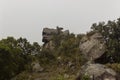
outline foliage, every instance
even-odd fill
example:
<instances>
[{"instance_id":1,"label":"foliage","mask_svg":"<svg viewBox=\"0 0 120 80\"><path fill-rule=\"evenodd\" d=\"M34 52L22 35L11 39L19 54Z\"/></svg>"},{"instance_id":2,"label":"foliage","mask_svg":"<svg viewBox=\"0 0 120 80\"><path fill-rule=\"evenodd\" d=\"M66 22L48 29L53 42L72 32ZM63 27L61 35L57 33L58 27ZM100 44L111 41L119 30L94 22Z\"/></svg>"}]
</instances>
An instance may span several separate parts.
<instances>
[{"instance_id":1,"label":"foliage","mask_svg":"<svg viewBox=\"0 0 120 80\"><path fill-rule=\"evenodd\" d=\"M29 74L27 72L23 72L21 73L11 80L25 80L29 79ZM30 78L30 80L31 80L31 79Z\"/></svg>"},{"instance_id":2,"label":"foliage","mask_svg":"<svg viewBox=\"0 0 120 80\"><path fill-rule=\"evenodd\" d=\"M90 77L87 75L83 75L85 76L82 76L81 80L90 80Z\"/></svg>"},{"instance_id":3,"label":"foliage","mask_svg":"<svg viewBox=\"0 0 120 80\"><path fill-rule=\"evenodd\" d=\"M22 70L23 70L23 66L24 62L22 58L23 57L19 57L21 56L21 51L19 49L15 48L11 49L7 46L3 45L0 44L0 65L1 63L0 70L1 68L0 73L0 78L1 80L8 79L9 79L13 76L18 73Z\"/></svg>"},{"instance_id":4,"label":"foliage","mask_svg":"<svg viewBox=\"0 0 120 80\"><path fill-rule=\"evenodd\" d=\"M32 63L33 58L32 54L36 52L37 53L41 52L40 51L40 45L39 47L38 43L35 43L32 45L25 39L22 38L18 39L17 40L12 37L8 37L7 39L2 39L0 42L0 66L1 64L0 69L1 69L0 72L0 80L8 80L13 77L17 74L24 70L26 70L29 68L26 66L30 65L31 61Z\"/></svg>"},{"instance_id":5,"label":"foliage","mask_svg":"<svg viewBox=\"0 0 120 80\"><path fill-rule=\"evenodd\" d=\"M59 75L57 76L50 80L65 80L65 79L63 75Z\"/></svg>"},{"instance_id":6,"label":"foliage","mask_svg":"<svg viewBox=\"0 0 120 80\"><path fill-rule=\"evenodd\" d=\"M53 55L53 51L47 49L44 49L40 52L42 53L37 55L39 61L41 65L46 66L47 65L54 64L56 60L55 56Z\"/></svg>"},{"instance_id":7,"label":"foliage","mask_svg":"<svg viewBox=\"0 0 120 80\"><path fill-rule=\"evenodd\" d=\"M66 63L71 62L72 62L79 65L82 60L81 56L79 50L80 52L79 47L79 45L80 41L83 36L84 35L79 35L76 37L75 38L75 34L72 33L66 36L62 35L63 36L59 35L61 36L58 35L57 37L55 35L53 38L53 43L57 43L55 42L60 43L59 45L55 47L54 53L56 57L61 57L62 60L60 61L64 63L68 62ZM59 41L54 40L57 38L58 38Z\"/></svg>"}]
</instances>

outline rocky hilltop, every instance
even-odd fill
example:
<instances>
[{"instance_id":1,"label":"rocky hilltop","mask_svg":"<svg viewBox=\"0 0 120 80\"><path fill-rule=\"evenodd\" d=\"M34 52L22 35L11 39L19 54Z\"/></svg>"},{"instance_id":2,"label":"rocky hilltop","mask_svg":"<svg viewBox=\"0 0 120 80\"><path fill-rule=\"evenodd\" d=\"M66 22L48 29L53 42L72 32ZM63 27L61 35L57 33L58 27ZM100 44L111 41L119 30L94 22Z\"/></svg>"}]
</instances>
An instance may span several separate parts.
<instances>
[{"instance_id":1,"label":"rocky hilltop","mask_svg":"<svg viewBox=\"0 0 120 80\"><path fill-rule=\"evenodd\" d=\"M105 41L102 35L102 34L97 31L95 31L92 35L88 37L89 36L85 35L82 37L80 42L79 43L80 54L84 56L84 58L88 61L85 63L86 64L82 66L80 70L80 72L77 78L75 79L78 80L82 80L82 76L89 76L90 80L118 80L119 78L118 79L118 74L112 69L109 68L104 65L99 63L95 63L94 61L99 58L103 55L105 54L106 50L106 46ZM67 33L62 36L67 35L70 33L67 31L64 32L60 31L64 28L51 29L45 28L43 30L44 35L43 33L43 43L44 41L46 46L47 45L51 44L52 40L52 36L55 34L59 35L65 33ZM54 47L54 45L50 45L52 46L47 46L47 47L51 48L49 47Z\"/></svg>"},{"instance_id":2,"label":"rocky hilltop","mask_svg":"<svg viewBox=\"0 0 120 80\"><path fill-rule=\"evenodd\" d=\"M84 34L78 34L70 33L69 30L64 30L64 29L60 27L52 28L44 28L42 34L43 38L42 40L44 44L40 46L36 41L32 44L26 40L26 38L19 37L21 38L16 39L13 37L9 37L5 39L0 40L0 65L1 63L0 70L0 80L120 80L120 18L115 21L108 21L107 23L101 22L97 24L95 23L91 26L91 30L88 32Z\"/></svg>"},{"instance_id":3,"label":"rocky hilltop","mask_svg":"<svg viewBox=\"0 0 120 80\"><path fill-rule=\"evenodd\" d=\"M12 79L13 80L120 80L120 57L119 59L120 53L120 19L117 19L119 20L115 22L109 21L106 25L105 23L93 24L90 31L85 34L78 34L70 33L69 30L64 30L64 29L60 27L52 28L44 28L42 32L42 42L44 43L41 47L36 43L32 46L25 47L29 44L27 44L21 49L25 52L31 50L32 55L30 54L24 55L25 59L30 60L32 60L27 63L27 69L25 64L25 71L24 71ZM17 41L27 41L25 40L21 40L21 39ZM24 43L22 44L26 43L28 42L22 42Z\"/></svg>"},{"instance_id":4,"label":"rocky hilltop","mask_svg":"<svg viewBox=\"0 0 120 80\"><path fill-rule=\"evenodd\" d=\"M80 34L76 36L75 35L75 34L69 32L69 30L67 30L63 31L63 28L57 27L56 29L46 28L44 28L42 33L43 38L42 40L44 43L42 48L39 54L33 55L32 56L32 60L33 60L29 65L29 66L28 70L21 73L15 77L10 80L120 80L119 70L119 66L117 64L116 67L118 69L113 69L115 68L111 66L113 64L108 61L105 61L105 58L107 47L106 42L104 37L100 32L95 30L95 31L88 32L87 34ZM103 64L104 61L106 62L108 62Z\"/></svg>"}]
</instances>

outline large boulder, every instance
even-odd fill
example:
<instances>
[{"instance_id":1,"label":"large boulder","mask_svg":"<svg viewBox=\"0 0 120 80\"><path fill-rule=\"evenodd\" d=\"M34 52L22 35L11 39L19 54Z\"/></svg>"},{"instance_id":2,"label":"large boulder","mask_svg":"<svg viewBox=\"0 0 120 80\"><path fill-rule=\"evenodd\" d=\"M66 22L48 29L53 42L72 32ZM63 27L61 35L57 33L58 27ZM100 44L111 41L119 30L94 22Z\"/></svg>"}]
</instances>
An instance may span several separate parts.
<instances>
[{"instance_id":1,"label":"large boulder","mask_svg":"<svg viewBox=\"0 0 120 80\"><path fill-rule=\"evenodd\" d=\"M88 38L87 36L83 37L82 42L80 44L80 49L82 56L83 54L85 58L89 60L94 60L98 58L104 54L106 48L105 45L102 35L100 33L96 33L94 34Z\"/></svg>"},{"instance_id":2,"label":"large boulder","mask_svg":"<svg viewBox=\"0 0 120 80\"><path fill-rule=\"evenodd\" d=\"M100 64L96 64L89 63L85 64L85 65L81 67L80 74L79 72L78 76L76 80L82 80L83 76L86 77L84 76L89 76L89 80L117 80L117 73L113 70L109 68L108 68L105 66Z\"/></svg>"}]
</instances>

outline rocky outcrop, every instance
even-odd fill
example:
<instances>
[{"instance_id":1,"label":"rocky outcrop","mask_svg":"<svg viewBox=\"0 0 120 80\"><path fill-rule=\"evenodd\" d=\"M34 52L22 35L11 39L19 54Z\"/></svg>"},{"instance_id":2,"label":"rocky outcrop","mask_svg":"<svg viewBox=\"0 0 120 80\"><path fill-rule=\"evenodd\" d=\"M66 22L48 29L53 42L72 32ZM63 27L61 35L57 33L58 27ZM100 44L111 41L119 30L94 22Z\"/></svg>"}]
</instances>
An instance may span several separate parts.
<instances>
[{"instance_id":1,"label":"rocky outcrop","mask_svg":"<svg viewBox=\"0 0 120 80\"><path fill-rule=\"evenodd\" d=\"M83 37L83 38L80 44L80 49L82 56L83 54L85 58L89 60L94 60L98 58L102 55L104 54L106 48L105 47L104 41L102 35L100 33L96 33L94 34L88 38L87 36Z\"/></svg>"},{"instance_id":2,"label":"rocky outcrop","mask_svg":"<svg viewBox=\"0 0 120 80\"><path fill-rule=\"evenodd\" d=\"M80 46L80 50L82 55L84 55L84 56L87 60L88 62L84 65L82 66L79 73L77 78L75 79L78 80L83 80L83 78L87 77L91 78L88 80L119 80L119 78L117 78L118 74L113 70L107 67L102 64L98 63L94 63L95 60L99 58L104 54L105 54L106 48L106 46L103 38L101 34L97 32L94 33L94 34L88 37L89 36L84 36L81 41Z\"/></svg>"},{"instance_id":3,"label":"rocky outcrop","mask_svg":"<svg viewBox=\"0 0 120 80\"><path fill-rule=\"evenodd\" d=\"M89 80L118 80L117 77L117 73L113 70L109 68L108 68L105 66L101 64L96 64L88 63L84 65L83 65L81 69L79 74L78 75L78 76L76 80L82 80L82 77L85 76L89 76Z\"/></svg>"},{"instance_id":4,"label":"rocky outcrop","mask_svg":"<svg viewBox=\"0 0 120 80\"><path fill-rule=\"evenodd\" d=\"M57 29L44 28L42 34L43 37L42 42L46 43L50 41L51 40L53 35L55 34L59 34L58 33Z\"/></svg>"},{"instance_id":5,"label":"rocky outcrop","mask_svg":"<svg viewBox=\"0 0 120 80\"><path fill-rule=\"evenodd\" d=\"M54 47L54 45L52 41L54 35L61 35L65 36L69 35L69 30L61 31L64 29L60 27L55 28L57 29L48 28L44 28L42 34L43 37L42 42L44 42L44 48L48 48L53 49Z\"/></svg>"}]
</instances>

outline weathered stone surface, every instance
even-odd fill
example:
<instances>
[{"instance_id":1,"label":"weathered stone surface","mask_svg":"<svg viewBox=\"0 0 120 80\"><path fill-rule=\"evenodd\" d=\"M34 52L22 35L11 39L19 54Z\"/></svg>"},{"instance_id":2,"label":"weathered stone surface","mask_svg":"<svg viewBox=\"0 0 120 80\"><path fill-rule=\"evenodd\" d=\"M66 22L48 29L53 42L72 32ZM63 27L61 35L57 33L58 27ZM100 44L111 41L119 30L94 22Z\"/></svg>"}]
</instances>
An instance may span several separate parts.
<instances>
[{"instance_id":1,"label":"weathered stone surface","mask_svg":"<svg viewBox=\"0 0 120 80\"><path fill-rule=\"evenodd\" d=\"M55 48L54 45L53 41L49 41L48 43L44 44L44 48L47 49L53 50Z\"/></svg>"},{"instance_id":2,"label":"weathered stone surface","mask_svg":"<svg viewBox=\"0 0 120 80\"><path fill-rule=\"evenodd\" d=\"M109 68L108 68L105 66L100 64L96 64L88 63L86 65L82 66L82 67L79 74L78 75L77 79L75 80L81 80L81 77L86 75L87 76L91 77L90 78L90 80L117 80L117 73L113 70Z\"/></svg>"},{"instance_id":3,"label":"weathered stone surface","mask_svg":"<svg viewBox=\"0 0 120 80\"><path fill-rule=\"evenodd\" d=\"M81 43L80 44L80 48L81 54L83 54L84 55L86 59L90 60L94 60L98 58L102 55L104 54L105 50L105 46L104 41L101 35L102 34L96 33L94 34L88 38L86 37L83 38Z\"/></svg>"},{"instance_id":4,"label":"weathered stone surface","mask_svg":"<svg viewBox=\"0 0 120 80\"><path fill-rule=\"evenodd\" d=\"M67 35L69 34L69 30L63 31L61 30L64 28L58 27L56 29L46 28L43 29L43 35L42 33L43 38L43 42L48 42L53 38L51 37L55 34L56 34L60 35L58 34Z\"/></svg>"},{"instance_id":5,"label":"weathered stone surface","mask_svg":"<svg viewBox=\"0 0 120 80\"><path fill-rule=\"evenodd\" d=\"M61 35L65 36L69 35L69 30L63 31L62 32L63 28L59 27L55 28L57 29L45 28L44 27L43 31L42 37L43 36L42 42L44 42L44 48L45 48L53 49L54 47L54 43L53 45L52 39L54 35Z\"/></svg>"},{"instance_id":6,"label":"weathered stone surface","mask_svg":"<svg viewBox=\"0 0 120 80\"><path fill-rule=\"evenodd\" d=\"M42 35L43 37L42 41L46 43L50 41L52 39L52 35L55 34L57 34L58 33L56 29L54 29L44 28L43 31Z\"/></svg>"},{"instance_id":7,"label":"weathered stone surface","mask_svg":"<svg viewBox=\"0 0 120 80\"><path fill-rule=\"evenodd\" d=\"M32 65L32 72L41 72L45 69L41 67L39 63L40 62L35 62L37 61L34 62L30 65Z\"/></svg>"}]
</instances>

